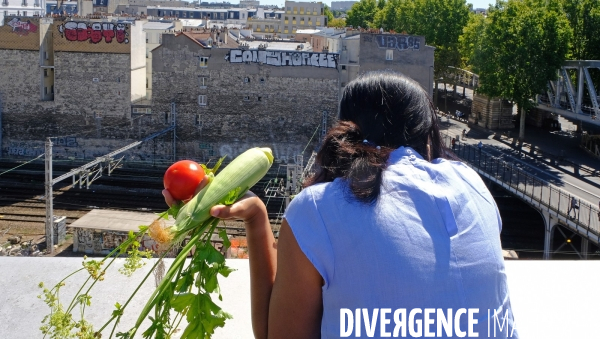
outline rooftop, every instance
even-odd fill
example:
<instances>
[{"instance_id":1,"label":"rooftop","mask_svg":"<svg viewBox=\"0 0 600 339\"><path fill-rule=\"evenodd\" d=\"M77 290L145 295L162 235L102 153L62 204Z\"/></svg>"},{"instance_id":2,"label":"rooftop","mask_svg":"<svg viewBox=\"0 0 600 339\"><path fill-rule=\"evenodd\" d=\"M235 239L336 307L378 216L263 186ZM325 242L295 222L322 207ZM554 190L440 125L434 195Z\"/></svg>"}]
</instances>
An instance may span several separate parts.
<instances>
[{"instance_id":1,"label":"rooftop","mask_svg":"<svg viewBox=\"0 0 600 339\"><path fill-rule=\"evenodd\" d=\"M144 24L143 27L144 30L166 30L171 29L175 27L173 23L171 22L160 22L152 21Z\"/></svg>"},{"instance_id":2,"label":"rooftop","mask_svg":"<svg viewBox=\"0 0 600 339\"><path fill-rule=\"evenodd\" d=\"M597 336L597 307L600 303L600 294L595 293L600 270L600 261L521 261L506 261L506 270L517 329L521 338L563 339L568 338L592 338ZM82 258L64 258L2 257L0 261L0 288L3 292L0 296L0 332L4 338L40 338L39 324L49 310L37 296L42 292L37 286L42 281L48 286L52 286L69 273L81 267ZM233 315L233 319L228 320L225 327L216 331L214 339L251 338L249 272L248 260L228 259L227 264L236 270L227 278L219 278L223 300L214 299L225 311ZM108 269L105 281L98 283L92 291L92 306L86 310L86 317L97 327L109 318L116 302L123 303L150 268L149 263L129 278L117 272L124 260L118 259L116 265ZM140 295L133 299L117 330L124 331L132 325L144 302L154 290L154 279L150 279L140 290ZM65 300L73 295L75 287L83 281L85 274L78 274L62 290L61 297ZM143 329L149 325L144 322Z\"/></svg>"}]
</instances>

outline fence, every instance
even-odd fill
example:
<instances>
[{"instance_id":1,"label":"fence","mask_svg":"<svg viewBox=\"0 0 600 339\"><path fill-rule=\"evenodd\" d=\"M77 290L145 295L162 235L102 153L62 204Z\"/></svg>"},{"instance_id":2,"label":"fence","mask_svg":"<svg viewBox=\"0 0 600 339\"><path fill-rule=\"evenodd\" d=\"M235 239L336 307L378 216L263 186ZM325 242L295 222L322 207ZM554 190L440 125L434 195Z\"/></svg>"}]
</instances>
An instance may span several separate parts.
<instances>
[{"instance_id":1,"label":"fence","mask_svg":"<svg viewBox=\"0 0 600 339\"><path fill-rule=\"evenodd\" d=\"M586 237L590 239L598 239L600 234L600 210L593 205L543 180L537 178L515 166L491 155L475 146L457 142L454 147L454 153L470 165L483 176L502 185L506 189L529 200L538 208L545 208L572 222L577 230L583 229ZM578 208L571 208L574 197ZM445 136L445 143L449 144L450 137Z\"/></svg>"}]
</instances>

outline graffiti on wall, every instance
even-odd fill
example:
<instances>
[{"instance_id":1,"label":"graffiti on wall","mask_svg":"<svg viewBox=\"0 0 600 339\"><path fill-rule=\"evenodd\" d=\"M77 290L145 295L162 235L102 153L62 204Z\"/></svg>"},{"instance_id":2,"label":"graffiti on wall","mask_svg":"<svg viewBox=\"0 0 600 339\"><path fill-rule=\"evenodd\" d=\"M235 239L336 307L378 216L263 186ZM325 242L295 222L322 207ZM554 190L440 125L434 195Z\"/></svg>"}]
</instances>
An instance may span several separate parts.
<instances>
[{"instance_id":1,"label":"graffiti on wall","mask_svg":"<svg viewBox=\"0 0 600 339\"><path fill-rule=\"evenodd\" d=\"M54 143L56 146L68 147L77 147L78 145L76 137L57 137L54 142Z\"/></svg>"},{"instance_id":2,"label":"graffiti on wall","mask_svg":"<svg viewBox=\"0 0 600 339\"><path fill-rule=\"evenodd\" d=\"M34 24L29 20L24 21L19 18L14 18L6 24L12 28L12 32L22 36L26 36L30 33L36 33L38 28L38 26Z\"/></svg>"},{"instance_id":3,"label":"graffiti on wall","mask_svg":"<svg viewBox=\"0 0 600 339\"><path fill-rule=\"evenodd\" d=\"M95 44L99 43L103 40L107 43L112 43L113 39L117 41L117 43L125 44L129 44L129 38L128 25L121 23L103 23L97 22L93 23L87 22L82 22L70 21L58 26L58 30L61 35L69 41L76 41L81 42L88 41Z\"/></svg>"},{"instance_id":4,"label":"graffiti on wall","mask_svg":"<svg viewBox=\"0 0 600 339\"><path fill-rule=\"evenodd\" d=\"M416 50L420 50L420 38L418 37L402 35L391 35L377 35L375 39L377 43L379 48L405 50L411 49Z\"/></svg>"},{"instance_id":5,"label":"graffiti on wall","mask_svg":"<svg viewBox=\"0 0 600 339\"><path fill-rule=\"evenodd\" d=\"M110 231L103 231L80 228L75 228L75 232L74 251L79 252L84 252L90 254L107 254L116 248L128 238L128 232ZM158 243L147 235L145 235L140 242L140 250L151 250L155 252L159 252L159 247ZM170 251L168 256L176 256L176 250L174 249Z\"/></svg>"},{"instance_id":6,"label":"graffiti on wall","mask_svg":"<svg viewBox=\"0 0 600 339\"><path fill-rule=\"evenodd\" d=\"M40 155L44 153L44 149L40 149L25 147L8 147L8 155L29 156L36 156Z\"/></svg>"},{"instance_id":7,"label":"graffiti on wall","mask_svg":"<svg viewBox=\"0 0 600 339\"><path fill-rule=\"evenodd\" d=\"M275 66L309 66L329 68L337 68L338 54L328 53L298 52L275 51L253 50L246 50L232 49L224 58L231 63L241 63L248 62L265 64Z\"/></svg>"}]
</instances>

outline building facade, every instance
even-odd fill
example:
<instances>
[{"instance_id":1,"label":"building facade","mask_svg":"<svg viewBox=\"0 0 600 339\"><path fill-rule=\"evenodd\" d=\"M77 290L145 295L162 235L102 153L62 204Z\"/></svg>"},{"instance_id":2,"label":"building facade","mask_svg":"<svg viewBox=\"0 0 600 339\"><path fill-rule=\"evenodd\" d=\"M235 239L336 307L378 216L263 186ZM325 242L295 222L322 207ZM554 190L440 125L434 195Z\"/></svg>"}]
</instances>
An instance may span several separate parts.
<instances>
[{"instance_id":1,"label":"building facade","mask_svg":"<svg viewBox=\"0 0 600 339\"><path fill-rule=\"evenodd\" d=\"M371 71L388 70L399 72L417 81L427 92L432 97L433 90L434 47L425 45L425 37L384 33L379 34L367 33L359 33L352 35L353 31L349 35L341 40L342 49L340 53L340 89L343 89L348 82L354 79L360 74Z\"/></svg>"},{"instance_id":2,"label":"building facade","mask_svg":"<svg viewBox=\"0 0 600 339\"><path fill-rule=\"evenodd\" d=\"M0 26L4 24L5 20L4 21L5 17L13 16L32 17L41 17L45 16L46 12L46 0L0 0Z\"/></svg>"},{"instance_id":3,"label":"building facade","mask_svg":"<svg viewBox=\"0 0 600 339\"><path fill-rule=\"evenodd\" d=\"M301 52L286 50L249 49L244 47L218 48L207 48L202 36L185 33L177 36L163 36L163 44L153 51L153 100L152 113L164 118L163 123L167 126L171 121L171 104L176 106L178 152L201 161L213 156L235 156L250 147L259 146L272 147L276 159L291 162L295 156L314 149L321 135L337 116L338 92L337 54Z\"/></svg>"},{"instance_id":4,"label":"building facade","mask_svg":"<svg viewBox=\"0 0 600 339\"><path fill-rule=\"evenodd\" d=\"M337 11L346 11L350 10L353 5L359 1L332 1L331 4L331 9Z\"/></svg>"},{"instance_id":5,"label":"building facade","mask_svg":"<svg viewBox=\"0 0 600 339\"><path fill-rule=\"evenodd\" d=\"M131 129L118 127L130 125L132 100L145 95L145 41L141 22L95 22L82 19L65 21L46 18L8 17L6 22L19 21L22 29L14 31L10 25L0 26L0 69L11 69L11 72L0 72L0 94L3 108L2 123L2 155L33 155L43 151L43 145L46 137L64 136L61 147L54 152L56 156L94 157L99 156L116 147L123 145L123 141L137 136L131 135Z\"/></svg>"}]
</instances>

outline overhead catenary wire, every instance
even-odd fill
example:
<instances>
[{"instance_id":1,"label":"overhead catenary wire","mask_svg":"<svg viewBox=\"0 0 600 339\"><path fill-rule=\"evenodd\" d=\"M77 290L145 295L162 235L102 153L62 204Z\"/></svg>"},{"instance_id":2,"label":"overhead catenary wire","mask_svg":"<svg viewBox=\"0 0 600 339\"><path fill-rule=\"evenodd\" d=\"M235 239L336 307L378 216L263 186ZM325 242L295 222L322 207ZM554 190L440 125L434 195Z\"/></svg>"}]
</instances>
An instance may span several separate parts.
<instances>
[{"instance_id":1,"label":"overhead catenary wire","mask_svg":"<svg viewBox=\"0 0 600 339\"><path fill-rule=\"evenodd\" d=\"M28 164L40 158L46 154L44 153L41 154L35 158L32 159L24 163L7 170L1 173L0 172L0 176L4 174L12 171L18 168Z\"/></svg>"}]
</instances>

